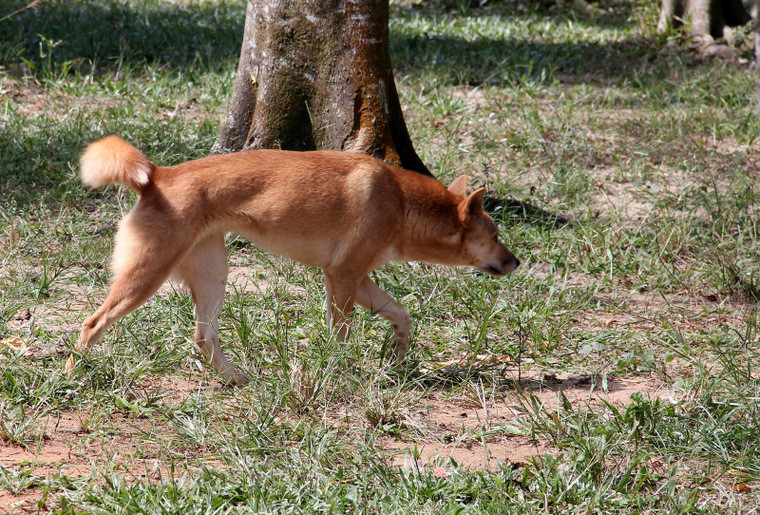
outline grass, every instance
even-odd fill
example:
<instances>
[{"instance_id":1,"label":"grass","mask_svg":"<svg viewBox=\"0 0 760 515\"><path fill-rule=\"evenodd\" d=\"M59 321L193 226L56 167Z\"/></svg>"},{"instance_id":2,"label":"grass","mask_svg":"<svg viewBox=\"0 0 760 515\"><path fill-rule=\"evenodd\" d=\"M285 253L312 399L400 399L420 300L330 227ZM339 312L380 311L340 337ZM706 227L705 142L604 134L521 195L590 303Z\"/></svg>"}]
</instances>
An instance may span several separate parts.
<instances>
[{"instance_id":1,"label":"grass","mask_svg":"<svg viewBox=\"0 0 760 515\"><path fill-rule=\"evenodd\" d=\"M442 513L624 512L635 513L752 512L760 508L760 389L757 303L760 296L758 154L754 75L745 56L731 61L705 60L693 54L684 36L654 34L656 13L650 2L604 1L591 19L571 10L492 2L475 9L467 2L393 2L390 31L396 77L412 138L425 162L445 184L463 172L498 197L517 199L574 221L563 228L506 210L494 213L506 242L524 263L517 274L497 281L469 271L417 264L391 264L373 274L380 285L409 309L414 321L410 364L396 369L382 359L390 338L385 322L357 311L350 340L340 344L325 323L323 280L318 272L258 251L241 239L229 239L232 276L220 325L227 350L253 381L243 389L226 389L193 347L193 304L180 288L166 287L149 304L117 324L70 378L61 371L82 320L102 299L108 284L108 259L117 220L130 209L135 197L119 187L87 192L77 180L76 159L87 142L114 132L133 142L157 163L170 164L205 155L213 144L231 92L242 31L245 2L49 1L12 16L25 2L0 1L0 450L0 511L75 513L401 512Z\"/></svg>"}]
</instances>

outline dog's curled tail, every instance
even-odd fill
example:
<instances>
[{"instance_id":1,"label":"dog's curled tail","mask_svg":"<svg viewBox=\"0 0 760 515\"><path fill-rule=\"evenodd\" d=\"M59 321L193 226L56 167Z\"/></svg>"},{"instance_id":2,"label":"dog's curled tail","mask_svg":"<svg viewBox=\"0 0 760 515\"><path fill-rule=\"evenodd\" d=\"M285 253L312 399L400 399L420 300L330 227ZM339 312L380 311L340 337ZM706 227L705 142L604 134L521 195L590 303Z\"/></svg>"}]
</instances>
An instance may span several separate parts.
<instances>
[{"instance_id":1,"label":"dog's curled tail","mask_svg":"<svg viewBox=\"0 0 760 515\"><path fill-rule=\"evenodd\" d=\"M150 183L152 174L155 168L139 150L117 136L110 136L89 145L83 154L80 161L80 170L82 181L89 186L98 187L114 183L124 184L139 193Z\"/></svg>"}]
</instances>

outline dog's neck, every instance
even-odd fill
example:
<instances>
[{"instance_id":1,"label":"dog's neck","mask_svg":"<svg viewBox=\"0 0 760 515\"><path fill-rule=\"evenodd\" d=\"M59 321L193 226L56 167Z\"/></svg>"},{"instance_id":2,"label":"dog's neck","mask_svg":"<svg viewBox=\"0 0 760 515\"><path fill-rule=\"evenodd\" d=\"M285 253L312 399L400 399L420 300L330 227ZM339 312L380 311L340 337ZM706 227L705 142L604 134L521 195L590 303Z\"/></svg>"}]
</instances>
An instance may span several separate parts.
<instances>
[{"instance_id":1,"label":"dog's neck","mask_svg":"<svg viewBox=\"0 0 760 515\"><path fill-rule=\"evenodd\" d=\"M404 202L404 213L405 217L397 248L399 255L397 259L404 261L421 261L431 263L455 265L461 264L459 256L462 243L463 229L457 213L457 204L451 199L451 195L443 187L434 189L427 195L416 194L418 190L405 191Z\"/></svg>"}]
</instances>

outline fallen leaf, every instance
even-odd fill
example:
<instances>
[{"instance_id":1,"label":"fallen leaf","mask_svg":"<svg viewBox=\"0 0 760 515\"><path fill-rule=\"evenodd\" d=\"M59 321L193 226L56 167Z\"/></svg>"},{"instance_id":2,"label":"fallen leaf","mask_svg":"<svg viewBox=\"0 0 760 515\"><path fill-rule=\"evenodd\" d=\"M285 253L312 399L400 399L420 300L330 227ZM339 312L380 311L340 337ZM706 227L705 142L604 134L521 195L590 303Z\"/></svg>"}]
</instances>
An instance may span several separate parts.
<instances>
[{"instance_id":1,"label":"fallen leaf","mask_svg":"<svg viewBox=\"0 0 760 515\"><path fill-rule=\"evenodd\" d=\"M421 369L425 372L429 372L458 367L464 367L470 365L493 363L506 363L515 364L515 362L511 356L507 355L496 356L496 355L478 354L471 359L463 358L459 358L442 361L432 361Z\"/></svg>"},{"instance_id":2,"label":"fallen leaf","mask_svg":"<svg viewBox=\"0 0 760 515\"><path fill-rule=\"evenodd\" d=\"M742 481L741 483L736 484L733 488L734 492L738 493L747 494L751 493L753 491L752 488Z\"/></svg>"},{"instance_id":3,"label":"fallen leaf","mask_svg":"<svg viewBox=\"0 0 760 515\"><path fill-rule=\"evenodd\" d=\"M22 352L26 351L27 347L26 342L21 338L17 336L11 336L11 337L0 340L0 347L7 347L13 350L18 352Z\"/></svg>"}]
</instances>

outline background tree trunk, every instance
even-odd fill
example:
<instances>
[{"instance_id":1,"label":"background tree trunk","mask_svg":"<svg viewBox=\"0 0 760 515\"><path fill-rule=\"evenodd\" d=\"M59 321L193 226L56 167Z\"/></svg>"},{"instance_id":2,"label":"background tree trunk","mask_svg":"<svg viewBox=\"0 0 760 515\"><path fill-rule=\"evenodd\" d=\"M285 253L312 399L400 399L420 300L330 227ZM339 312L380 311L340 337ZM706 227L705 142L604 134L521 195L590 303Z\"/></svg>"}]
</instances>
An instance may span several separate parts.
<instances>
[{"instance_id":1,"label":"background tree trunk","mask_svg":"<svg viewBox=\"0 0 760 515\"><path fill-rule=\"evenodd\" d=\"M664 31L671 27L680 27L687 19L691 21L693 31L695 35L717 39L722 38L725 26L734 27L748 23L752 19L740 0L662 0L658 30Z\"/></svg>"},{"instance_id":2,"label":"background tree trunk","mask_svg":"<svg viewBox=\"0 0 760 515\"><path fill-rule=\"evenodd\" d=\"M389 52L389 0L249 0L239 66L230 104L230 110L211 153L217 153L256 148L277 148L297 150L330 149L363 152L408 169L431 175L414 150L404 121L392 71Z\"/></svg>"},{"instance_id":3,"label":"background tree trunk","mask_svg":"<svg viewBox=\"0 0 760 515\"><path fill-rule=\"evenodd\" d=\"M755 59L757 78L756 100L757 102L757 114L760 115L760 0L754 0L752 7L753 27Z\"/></svg>"}]
</instances>

